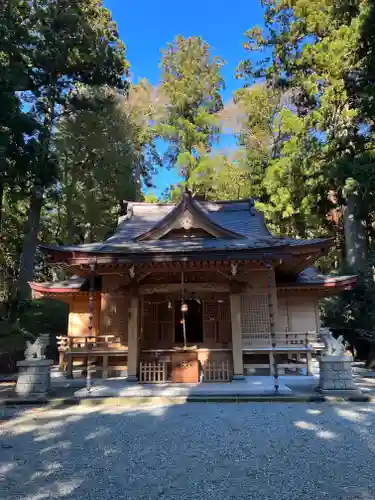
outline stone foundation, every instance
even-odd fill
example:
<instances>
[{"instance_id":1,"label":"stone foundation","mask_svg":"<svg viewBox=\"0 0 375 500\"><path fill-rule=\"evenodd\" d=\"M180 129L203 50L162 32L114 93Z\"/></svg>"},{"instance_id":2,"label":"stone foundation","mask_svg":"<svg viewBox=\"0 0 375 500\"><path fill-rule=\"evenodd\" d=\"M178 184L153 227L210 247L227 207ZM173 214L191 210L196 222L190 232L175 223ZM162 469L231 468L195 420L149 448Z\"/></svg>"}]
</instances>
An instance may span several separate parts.
<instances>
[{"instance_id":1,"label":"stone foundation","mask_svg":"<svg viewBox=\"0 0 375 500\"><path fill-rule=\"evenodd\" d=\"M353 380L352 371L352 363L353 359L352 356L348 356L344 355L340 356L332 356L324 355L319 359L320 370L319 389L322 391L336 391L357 390Z\"/></svg>"},{"instance_id":2,"label":"stone foundation","mask_svg":"<svg viewBox=\"0 0 375 500\"><path fill-rule=\"evenodd\" d=\"M15 391L18 396L30 397L34 397L46 395L51 389L51 385L50 368L53 363L53 360L43 359L31 359L31 360L18 361L19 372Z\"/></svg>"}]
</instances>

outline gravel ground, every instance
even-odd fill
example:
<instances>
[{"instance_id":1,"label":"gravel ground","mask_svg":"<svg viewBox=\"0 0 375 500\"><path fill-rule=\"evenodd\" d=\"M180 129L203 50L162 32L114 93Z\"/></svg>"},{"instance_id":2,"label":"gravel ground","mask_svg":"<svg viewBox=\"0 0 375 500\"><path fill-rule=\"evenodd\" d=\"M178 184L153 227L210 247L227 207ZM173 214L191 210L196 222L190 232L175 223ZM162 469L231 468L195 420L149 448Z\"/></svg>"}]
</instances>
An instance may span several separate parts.
<instances>
[{"instance_id":1,"label":"gravel ground","mask_svg":"<svg viewBox=\"0 0 375 500\"><path fill-rule=\"evenodd\" d=\"M183 405L130 408L105 406L97 407L71 407L51 410L27 408L23 410L3 409L0 454L0 499L5 500L47 500L51 499L80 500L156 499L174 500L193 499L253 499L302 500L337 499L366 500L375 499L374 461L375 457L375 404L288 404L274 403L234 404L190 404Z\"/></svg>"}]
</instances>

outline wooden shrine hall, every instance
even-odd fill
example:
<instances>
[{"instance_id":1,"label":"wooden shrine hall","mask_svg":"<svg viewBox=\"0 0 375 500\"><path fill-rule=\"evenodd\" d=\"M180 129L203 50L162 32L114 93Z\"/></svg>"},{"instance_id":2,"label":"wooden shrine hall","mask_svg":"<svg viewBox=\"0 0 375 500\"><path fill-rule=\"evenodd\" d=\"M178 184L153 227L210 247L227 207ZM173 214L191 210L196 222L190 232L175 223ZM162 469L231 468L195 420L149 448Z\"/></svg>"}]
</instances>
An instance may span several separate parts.
<instances>
[{"instance_id":1,"label":"wooden shrine hall","mask_svg":"<svg viewBox=\"0 0 375 500\"><path fill-rule=\"evenodd\" d=\"M253 201L199 201L186 191L178 204L122 203L124 212L113 235L104 241L90 244L57 246L39 245L49 264L62 267L73 277L63 282L29 283L35 297L45 296L68 303L70 309L67 335L59 338L60 364L70 376L85 373L86 365L101 377L127 376L128 381L192 383L200 381L229 381L253 374L310 373L312 356L322 347L318 340L319 326L318 299L352 288L358 280L356 276L329 277L318 274L313 265L332 245L331 239L307 240L273 236L266 227L263 216L255 209Z\"/></svg>"}]
</instances>

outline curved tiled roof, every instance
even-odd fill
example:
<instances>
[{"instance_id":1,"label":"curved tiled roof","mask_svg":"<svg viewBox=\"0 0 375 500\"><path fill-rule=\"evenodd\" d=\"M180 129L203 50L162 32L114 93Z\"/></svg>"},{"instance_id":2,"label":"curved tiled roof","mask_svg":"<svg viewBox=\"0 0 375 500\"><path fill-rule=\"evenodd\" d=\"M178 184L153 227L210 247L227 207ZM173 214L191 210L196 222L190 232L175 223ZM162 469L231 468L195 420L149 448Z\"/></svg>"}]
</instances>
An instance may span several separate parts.
<instances>
[{"instance_id":1,"label":"curved tiled roof","mask_svg":"<svg viewBox=\"0 0 375 500\"><path fill-rule=\"evenodd\" d=\"M194 202L212 223L224 229L241 235L245 238L255 238L265 236L272 236L265 224L263 215L258 212L254 209L252 200L240 201L198 201L193 199ZM139 202L128 204L128 211L126 215L120 218L118 227L114 234L104 242L107 244L115 245L136 239L153 228L172 212L176 205L172 204L156 204Z\"/></svg>"},{"instance_id":2,"label":"curved tiled roof","mask_svg":"<svg viewBox=\"0 0 375 500\"><path fill-rule=\"evenodd\" d=\"M72 252L102 253L113 254L141 254L174 253L214 251L237 250L258 250L282 247L298 246L305 247L317 244L329 244L331 239L311 240L295 240L288 238L258 237L260 238L226 239L228 238L203 238L171 239L136 241L131 241L120 239L116 242L107 240L103 242L83 244L81 245L66 245L62 246L50 245L40 245L41 248L53 250Z\"/></svg>"},{"instance_id":3,"label":"curved tiled roof","mask_svg":"<svg viewBox=\"0 0 375 500\"><path fill-rule=\"evenodd\" d=\"M227 229L249 238L263 236L272 236L266 226L263 214L256 211L252 200L237 201L200 202L200 206L210 219L217 224Z\"/></svg>"},{"instance_id":4,"label":"curved tiled roof","mask_svg":"<svg viewBox=\"0 0 375 500\"><path fill-rule=\"evenodd\" d=\"M339 275L341 276L333 275L324 275L318 272L315 266L312 266L305 269L297 275L296 283L305 284L326 284L345 281L350 280L358 277L355 275Z\"/></svg>"},{"instance_id":5,"label":"curved tiled roof","mask_svg":"<svg viewBox=\"0 0 375 500\"><path fill-rule=\"evenodd\" d=\"M127 204L127 213L119 219L118 227L112 236L101 242L78 245L66 245L57 247L53 245L40 245L42 249L59 251L110 254L166 254L214 252L257 250L287 247L298 247L329 246L330 239L308 240L295 239L286 237L274 237L267 228L262 214L255 209L253 200L231 201L199 201L191 197L190 193L185 193L181 201L177 204L156 204L137 202ZM212 231L216 232L216 237L209 238L195 237L176 239L158 239L176 220L185 210L190 210L197 218L198 227L201 223L208 232Z\"/></svg>"},{"instance_id":6,"label":"curved tiled roof","mask_svg":"<svg viewBox=\"0 0 375 500\"><path fill-rule=\"evenodd\" d=\"M175 205L169 204L133 203L128 205L128 210L127 214L119 219L119 223L115 233L105 241L108 243L113 244L117 244L121 242L133 240L142 234L150 230L167 215L172 211Z\"/></svg>"}]
</instances>

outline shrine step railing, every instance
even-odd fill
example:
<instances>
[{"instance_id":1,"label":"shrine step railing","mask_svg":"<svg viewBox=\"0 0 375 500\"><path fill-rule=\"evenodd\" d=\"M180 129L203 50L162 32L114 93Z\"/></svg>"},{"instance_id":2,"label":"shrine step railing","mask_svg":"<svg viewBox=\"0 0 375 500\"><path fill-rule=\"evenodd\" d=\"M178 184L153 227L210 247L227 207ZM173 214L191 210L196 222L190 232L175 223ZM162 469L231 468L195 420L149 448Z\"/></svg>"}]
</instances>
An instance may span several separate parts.
<instances>
[{"instance_id":1,"label":"shrine step railing","mask_svg":"<svg viewBox=\"0 0 375 500\"><path fill-rule=\"evenodd\" d=\"M105 350L126 350L126 347L121 344L121 339L119 336L111 335L100 335L98 336L60 336L56 337L58 350L61 352L72 351Z\"/></svg>"},{"instance_id":2,"label":"shrine step railing","mask_svg":"<svg viewBox=\"0 0 375 500\"><path fill-rule=\"evenodd\" d=\"M286 348L304 351L305 350L320 350L325 346L320 340L317 332L277 332L273 335L268 332L266 333L256 333L242 334L242 344L243 350L264 349L272 348L275 343L275 349L279 349Z\"/></svg>"}]
</instances>

